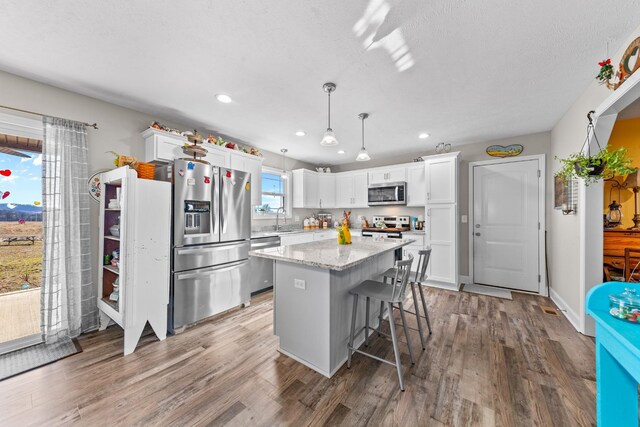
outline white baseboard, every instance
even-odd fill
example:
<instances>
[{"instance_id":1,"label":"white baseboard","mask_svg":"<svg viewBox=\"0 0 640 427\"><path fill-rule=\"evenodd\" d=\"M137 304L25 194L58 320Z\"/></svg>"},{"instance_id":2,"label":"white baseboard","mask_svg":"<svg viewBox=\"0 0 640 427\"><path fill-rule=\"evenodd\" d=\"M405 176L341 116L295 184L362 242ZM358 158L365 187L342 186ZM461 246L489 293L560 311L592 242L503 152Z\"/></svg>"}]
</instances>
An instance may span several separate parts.
<instances>
[{"instance_id":1,"label":"white baseboard","mask_svg":"<svg viewBox=\"0 0 640 427\"><path fill-rule=\"evenodd\" d=\"M553 288L550 288L550 297L553 302L558 306L563 314L569 321L572 325L578 332L583 333L580 326L579 317L568 305L559 295Z\"/></svg>"},{"instance_id":2,"label":"white baseboard","mask_svg":"<svg viewBox=\"0 0 640 427\"><path fill-rule=\"evenodd\" d=\"M458 283L457 285L453 283L436 281L434 280L428 280L421 282L423 285L442 289L454 291L459 291L461 286Z\"/></svg>"}]
</instances>

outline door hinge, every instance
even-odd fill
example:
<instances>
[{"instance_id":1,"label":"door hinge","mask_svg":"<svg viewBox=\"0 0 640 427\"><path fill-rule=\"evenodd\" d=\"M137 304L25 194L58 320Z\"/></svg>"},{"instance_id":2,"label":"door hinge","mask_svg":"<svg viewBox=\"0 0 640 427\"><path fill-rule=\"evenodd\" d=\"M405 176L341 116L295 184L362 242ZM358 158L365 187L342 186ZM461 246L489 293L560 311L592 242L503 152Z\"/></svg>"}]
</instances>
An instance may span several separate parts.
<instances>
[{"instance_id":1,"label":"door hinge","mask_svg":"<svg viewBox=\"0 0 640 427\"><path fill-rule=\"evenodd\" d=\"M541 276L539 273L538 278L538 283L542 282L541 281Z\"/></svg>"},{"instance_id":2,"label":"door hinge","mask_svg":"<svg viewBox=\"0 0 640 427\"><path fill-rule=\"evenodd\" d=\"M539 179L541 176L541 170L537 170L537 175Z\"/></svg>"},{"instance_id":3,"label":"door hinge","mask_svg":"<svg viewBox=\"0 0 640 427\"><path fill-rule=\"evenodd\" d=\"M538 230L542 229L541 228L541 225L539 221L538 223Z\"/></svg>"}]
</instances>

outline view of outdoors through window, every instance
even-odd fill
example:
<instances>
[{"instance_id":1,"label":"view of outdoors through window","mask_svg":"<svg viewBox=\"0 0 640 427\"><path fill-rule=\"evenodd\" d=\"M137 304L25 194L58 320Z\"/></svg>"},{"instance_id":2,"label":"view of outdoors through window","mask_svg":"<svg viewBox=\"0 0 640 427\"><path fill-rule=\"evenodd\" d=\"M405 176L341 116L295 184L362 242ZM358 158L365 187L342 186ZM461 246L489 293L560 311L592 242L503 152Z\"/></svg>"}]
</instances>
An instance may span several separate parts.
<instances>
[{"instance_id":1,"label":"view of outdoors through window","mask_svg":"<svg viewBox=\"0 0 640 427\"><path fill-rule=\"evenodd\" d=\"M4 150L13 154L0 153L0 323L0 343L39 333L39 325L40 293L42 265L42 171L42 157L40 153L12 150Z\"/></svg>"},{"instance_id":2,"label":"view of outdoors through window","mask_svg":"<svg viewBox=\"0 0 640 427\"><path fill-rule=\"evenodd\" d=\"M286 188L286 183L279 173L262 172L262 204L255 207L256 213L264 215L274 215L278 209L281 209L285 207Z\"/></svg>"}]
</instances>

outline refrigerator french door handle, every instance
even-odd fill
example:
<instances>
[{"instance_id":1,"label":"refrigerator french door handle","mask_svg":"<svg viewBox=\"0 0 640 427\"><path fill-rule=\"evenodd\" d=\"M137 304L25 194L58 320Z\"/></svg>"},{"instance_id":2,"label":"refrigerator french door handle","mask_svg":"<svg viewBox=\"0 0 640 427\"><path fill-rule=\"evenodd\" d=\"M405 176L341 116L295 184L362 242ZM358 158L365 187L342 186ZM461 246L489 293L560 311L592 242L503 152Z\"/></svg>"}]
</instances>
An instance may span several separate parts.
<instances>
[{"instance_id":1,"label":"refrigerator french door handle","mask_svg":"<svg viewBox=\"0 0 640 427\"><path fill-rule=\"evenodd\" d=\"M221 189L220 168L212 168L213 180L213 200L214 208L213 210L215 218L211 218L214 224L214 235L217 236L217 241L220 241L221 229L220 231L221 217L221 208L220 195Z\"/></svg>"},{"instance_id":2,"label":"refrigerator french door handle","mask_svg":"<svg viewBox=\"0 0 640 427\"><path fill-rule=\"evenodd\" d=\"M203 269L197 271L182 273L178 273L176 276L176 281L197 277L206 276L211 273L215 273L227 271L235 269L240 266L249 263L248 259L240 261L225 265L221 267L214 267Z\"/></svg>"},{"instance_id":3,"label":"refrigerator french door handle","mask_svg":"<svg viewBox=\"0 0 640 427\"><path fill-rule=\"evenodd\" d=\"M231 243L231 244L211 246L205 246L191 247L178 249L176 255L184 255L192 253L215 251L220 251L227 250L231 247L236 246L241 246L242 244L235 243ZM244 243L244 245L248 245L248 243Z\"/></svg>"}]
</instances>

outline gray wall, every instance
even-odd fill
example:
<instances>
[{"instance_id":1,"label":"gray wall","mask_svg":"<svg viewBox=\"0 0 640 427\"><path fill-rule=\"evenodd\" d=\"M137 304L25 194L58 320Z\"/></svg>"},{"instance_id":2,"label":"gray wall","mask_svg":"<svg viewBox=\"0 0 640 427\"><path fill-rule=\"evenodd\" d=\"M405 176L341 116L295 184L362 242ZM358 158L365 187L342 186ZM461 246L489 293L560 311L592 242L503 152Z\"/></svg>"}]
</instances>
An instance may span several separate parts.
<instances>
[{"instance_id":1,"label":"gray wall","mask_svg":"<svg viewBox=\"0 0 640 427\"><path fill-rule=\"evenodd\" d=\"M513 144L520 144L524 146L524 150L521 156L540 154L546 154L547 176L547 183L546 187L547 199L546 203L547 219L550 215L553 200L552 189L552 173L550 169L551 136L549 132L540 133L486 142L461 145L452 148L452 151L460 151L462 158L459 177L460 181L459 210L459 215L469 215L469 163L475 161L496 159L485 153L486 148L492 145L497 144L505 146ZM376 159L375 153L371 153L374 158L368 162L356 162L331 168L336 171L344 171L411 162L414 158L435 154L435 150L424 150L426 151L399 156ZM460 275L469 275L469 225L460 223L459 247L460 265ZM377 213L388 214L424 215L424 210L419 208L393 207L382 210L375 208L364 209L354 211L354 214L370 216Z\"/></svg>"}]
</instances>

